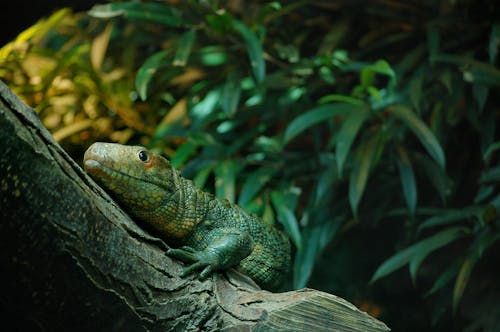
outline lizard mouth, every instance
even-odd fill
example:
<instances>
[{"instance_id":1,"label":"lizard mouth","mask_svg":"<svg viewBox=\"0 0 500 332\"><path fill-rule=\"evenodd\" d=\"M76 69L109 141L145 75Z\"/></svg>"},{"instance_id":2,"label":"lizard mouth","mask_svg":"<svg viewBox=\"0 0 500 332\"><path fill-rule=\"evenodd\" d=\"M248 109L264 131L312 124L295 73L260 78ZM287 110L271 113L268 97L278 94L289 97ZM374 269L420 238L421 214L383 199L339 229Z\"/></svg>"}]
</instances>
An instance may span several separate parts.
<instances>
[{"instance_id":1,"label":"lizard mouth","mask_svg":"<svg viewBox=\"0 0 500 332\"><path fill-rule=\"evenodd\" d=\"M145 178L141 178L133 175L110 167L105 165L97 160L93 159L88 159L84 161L84 167L85 171L94 176L98 179L102 179L102 174L118 181L119 178L126 179L136 182L144 182L149 183L156 186L163 187L162 184Z\"/></svg>"},{"instance_id":2,"label":"lizard mouth","mask_svg":"<svg viewBox=\"0 0 500 332\"><path fill-rule=\"evenodd\" d=\"M105 183L109 181L119 183L125 180L125 182L146 183L159 187L167 191L171 190L163 183L159 180L152 179L144 177L139 177L135 175L125 172L121 171L117 169L106 165L101 161L99 161L100 157L99 155L88 154L86 153L84 157L84 170L100 183Z\"/></svg>"}]
</instances>

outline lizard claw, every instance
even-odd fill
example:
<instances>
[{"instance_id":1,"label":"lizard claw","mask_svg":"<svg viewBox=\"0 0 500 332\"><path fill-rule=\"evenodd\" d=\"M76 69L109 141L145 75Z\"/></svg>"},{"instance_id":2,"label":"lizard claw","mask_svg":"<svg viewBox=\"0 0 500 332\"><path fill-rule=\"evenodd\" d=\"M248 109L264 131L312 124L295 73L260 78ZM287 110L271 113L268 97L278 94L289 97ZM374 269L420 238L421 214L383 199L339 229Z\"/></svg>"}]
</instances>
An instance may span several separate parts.
<instances>
[{"instance_id":1,"label":"lizard claw","mask_svg":"<svg viewBox=\"0 0 500 332\"><path fill-rule=\"evenodd\" d=\"M190 263L198 261L199 259L200 258L196 257L196 253L198 253L191 247L185 246L180 248L176 249L171 248L166 251L166 254L171 257L178 259L184 262L190 262Z\"/></svg>"},{"instance_id":2,"label":"lizard claw","mask_svg":"<svg viewBox=\"0 0 500 332\"><path fill-rule=\"evenodd\" d=\"M214 267L208 263L202 262L197 262L193 264L192 264L184 269L181 275L181 277L185 277L199 270L203 269L199 274L199 279L203 281L204 280L211 275L214 270Z\"/></svg>"},{"instance_id":3,"label":"lizard claw","mask_svg":"<svg viewBox=\"0 0 500 332\"><path fill-rule=\"evenodd\" d=\"M199 274L199 279L204 280L208 277L215 271L218 269L217 259L218 259L217 255L213 253L197 251L190 247L184 247L176 249L170 249L165 253L169 256L180 260L186 263L193 263L186 267L185 267L180 277L185 277L196 272L197 271L202 270Z\"/></svg>"}]
</instances>

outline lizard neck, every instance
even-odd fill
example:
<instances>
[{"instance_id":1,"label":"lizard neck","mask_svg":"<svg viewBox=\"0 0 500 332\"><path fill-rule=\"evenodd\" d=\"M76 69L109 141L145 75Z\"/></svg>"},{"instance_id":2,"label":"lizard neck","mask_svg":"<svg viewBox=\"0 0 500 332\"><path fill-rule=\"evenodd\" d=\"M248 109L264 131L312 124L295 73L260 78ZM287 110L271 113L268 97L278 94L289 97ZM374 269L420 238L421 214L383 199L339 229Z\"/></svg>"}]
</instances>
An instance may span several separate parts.
<instances>
[{"instance_id":1,"label":"lizard neck","mask_svg":"<svg viewBox=\"0 0 500 332\"><path fill-rule=\"evenodd\" d=\"M177 170L172 169L171 177L172 193L165 200L160 208L154 213L155 217L147 219L147 223L160 232L161 236L170 242L177 244L183 244L183 240L187 238L194 228L203 221L207 213L211 199L211 195L200 190L189 180L182 178Z\"/></svg>"}]
</instances>

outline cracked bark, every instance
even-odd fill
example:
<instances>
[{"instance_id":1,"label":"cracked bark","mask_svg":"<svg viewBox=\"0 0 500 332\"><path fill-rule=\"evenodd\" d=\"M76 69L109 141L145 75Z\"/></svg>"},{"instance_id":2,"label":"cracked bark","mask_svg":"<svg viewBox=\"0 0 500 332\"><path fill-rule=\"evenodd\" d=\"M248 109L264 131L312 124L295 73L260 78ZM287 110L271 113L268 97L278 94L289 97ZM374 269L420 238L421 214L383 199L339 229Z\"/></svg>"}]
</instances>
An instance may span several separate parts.
<instances>
[{"instance_id":1,"label":"cracked bark","mask_svg":"<svg viewBox=\"0 0 500 332\"><path fill-rule=\"evenodd\" d=\"M203 282L193 278L180 279L181 264L164 255L167 245L161 240L149 234L130 219L82 170L61 148L42 125L33 110L25 105L0 81L0 142L2 149L0 157L0 272L3 278L0 300L0 308L4 325L11 324L15 330L64 331L68 330L125 331L183 331L188 330L265 331L269 330L306 331L389 331L387 327L341 298L311 289L275 294L260 290L252 281L234 271L213 277Z\"/></svg>"}]
</instances>

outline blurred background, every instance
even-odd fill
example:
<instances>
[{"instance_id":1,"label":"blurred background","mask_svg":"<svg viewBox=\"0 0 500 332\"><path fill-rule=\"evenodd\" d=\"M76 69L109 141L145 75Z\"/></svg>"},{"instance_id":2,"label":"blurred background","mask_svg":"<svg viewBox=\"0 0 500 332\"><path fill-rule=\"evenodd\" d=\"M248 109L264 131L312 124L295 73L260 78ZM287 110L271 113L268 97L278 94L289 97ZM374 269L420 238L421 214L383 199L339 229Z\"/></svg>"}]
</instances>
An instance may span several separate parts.
<instances>
[{"instance_id":1,"label":"blurred background","mask_svg":"<svg viewBox=\"0 0 500 332\"><path fill-rule=\"evenodd\" d=\"M0 37L0 79L37 112L45 126L76 161L81 162L85 149L96 140L143 145L165 155L185 176L218 197L225 197L288 233L294 248L293 269L285 289L310 287L341 296L384 322L395 331L500 331L500 199L499 70L500 12L497 1L235 1L126 1L100 2L79 0L4 4L0 13L3 28Z\"/></svg>"}]
</instances>

